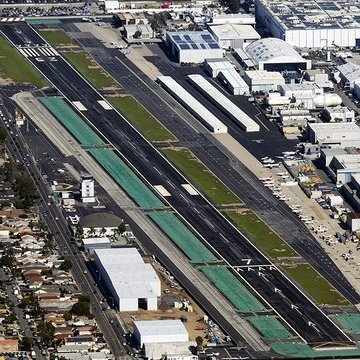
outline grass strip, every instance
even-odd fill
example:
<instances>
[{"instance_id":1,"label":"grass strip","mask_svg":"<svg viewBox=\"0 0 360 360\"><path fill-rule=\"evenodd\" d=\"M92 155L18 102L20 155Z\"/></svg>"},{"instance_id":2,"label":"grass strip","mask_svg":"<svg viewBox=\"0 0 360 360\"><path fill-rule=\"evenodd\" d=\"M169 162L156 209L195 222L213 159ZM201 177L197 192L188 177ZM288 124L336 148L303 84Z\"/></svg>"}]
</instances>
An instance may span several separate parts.
<instances>
[{"instance_id":1,"label":"grass strip","mask_svg":"<svg viewBox=\"0 0 360 360\"><path fill-rule=\"evenodd\" d=\"M283 265L282 267L290 276L293 279L319 304L339 306L344 305L348 305L350 304L329 282L310 265L305 263L300 264L288 265Z\"/></svg>"},{"instance_id":2,"label":"grass strip","mask_svg":"<svg viewBox=\"0 0 360 360\"><path fill-rule=\"evenodd\" d=\"M114 97L108 97L108 100L112 102L115 107L149 140L154 142L158 142L177 141L176 137L163 126L159 121L155 119L153 115L146 110L136 99L131 96L116 96Z\"/></svg>"},{"instance_id":3,"label":"grass strip","mask_svg":"<svg viewBox=\"0 0 360 360\"><path fill-rule=\"evenodd\" d=\"M12 47L4 38L0 36L0 77L7 81L17 83L27 83L36 86L41 87L46 86L46 82L34 68L28 63L26 61L16 49Z\"/></svg>"},{"instance_id":4,"label":"grass strip","mask_svg":"<svg viewBox=\"0 0 360 360\"><path fill-rule=\"evenodd\" d=\"M253 212L249 210L241 212L233 211L226 211L225 214L234 224L240 230L245 233L269 256L273 258L283 258L300 257L294 249L293 249L276 233Z\"/></svg>"},{"instance_id":5,"label":"grass strip","mask_svg":"<svg viewBox=\"0 0 360 360\"><path fill-rule=\"evenodd\" d=\"M188 149L184 148L163 148L161 150L172 163L200 190L210 201L216 205L223 205L240 204L241 200L217 177Z\"/></svg>"}]
</instances>

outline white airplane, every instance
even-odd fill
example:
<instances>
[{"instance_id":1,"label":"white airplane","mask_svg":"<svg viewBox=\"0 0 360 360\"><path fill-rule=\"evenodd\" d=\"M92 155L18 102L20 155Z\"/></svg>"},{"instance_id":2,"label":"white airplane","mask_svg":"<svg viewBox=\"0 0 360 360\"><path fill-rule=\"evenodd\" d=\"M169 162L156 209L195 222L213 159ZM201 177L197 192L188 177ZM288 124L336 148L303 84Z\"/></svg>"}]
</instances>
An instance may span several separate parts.
<instances>
[{"instance_id":1,"label":"white airplane","mask_svg":"<svg viewBox=\"0 0 360 360\"><path fill-rule=\"evenodd\" d=\"M267 155L266 157L262 157L261 160L263 161L269 159L269 157Z\"/></svg>"},{"instance_id":2,"label":"white airplane","mask_svg":"<svg viewBox=\"0 0 360 360\"><path fill-rule=\"evenodd\" d=\"M284 159L284 156L276 156L276 158L280 159Z\"/></svg>"},{"instance_id":3,"label":"white airplane","mask_svg":"<svg viewBox=\"0 0 360 360\"><path fill-rule=\"evenodd\" d=\"M270 163L266 164L264 164L262 165L266 168L272 168L277 167L281 164L279 163Z\"/></svg>"},{"instance_id":4,"label":"white airplane","mask_svg":"<svg viewBox=\"0 0 360 360\"><path fill-rule=\"evenodd\" d=\"M262 162L266 164L267 163L274 163L275 161L273 159L269 158L262 161Z\"/></svg>"},{"instance_id":5,"label":"white airplane","mask_svg":"<svg viewBox=\"0 0 360 360\"><path fill-rule=\"evenodd\" d=\"M300 209L295 209L297 208L293 209L292 208L292 212L296 214L301 214L302 212L302 210Z\"/></svg>"},{"instance_id":6,"label":"white airplane","mask_svg":"<svg viewBox=\"0 0 360 360\"><path fill-rule=\"evenodd\" d=\"M281 178L283 179L287 179L291 176L287 175L282 175Z\"/></svg>"},{"instance_id":7,"label":"white airplane","mask_svg":"<svg viewBox=\"0 0 360 360\"><path fill-rule=\"evenodd\" d=\"M281 153L284 155L294 155L297 153L294 151L285 151Z\"/></svg>"},{"instance_id":8,"label":"white airplane","mask_svg":"<svg viewBox=\"0 0 360 360\"><path fill-rule=\"evenodd\" d=\"M286 172L278 172L277 175L280 176L284 176L289 174Z\"/></svg>"},{"instance_id":9,"label":"white airplane","mask_svg":"<svg viewBox=\"0 0 360 360\"><path fill-rule=\"evenodd\" d=\"M307 220L303 222L306 224L313 224L314 222L314 220Z\"/></svg>"},{"instance_id":10,"label":"white airplane","mask_svg":"<svg viewBox=\"0 0 360 360\"><path fill-rule=\"evenodd\" d=\"M286 195L283 195L279 197L279 200L282 201L287 201L291 200L291 197L287 197Z\"/></svg>"},{"instance_id":11,"label":"white airplane","mask_svg":"<svg viewBox=\"0 0 360 360\"><path fill-rule=\"evenodd\" d=\"M264 185L265 187L269 187L269 188L274 186L274 184L272 183L265 183Z\"/></svg>"},{"instance_id":12,"label":"white airplane","mask_svg":"<svg viewBox=\"0 0 360 360\"><path fill-rule=\"evenodd\" d=\"M281 190L281 187L277 186L276 188L275 186L273 190L279 192L281 192L282 188Z\"/></svg>"},{"instance_id":13,"label":"white airplane","mask_svg":"<svg viewBox=\"0 0 360 360\"><path fill-rule=\"evenodd\" d=\"M273 180L272 176L268 176L270 177L259 178L260 181L268 181Z\"/></svg>"},{"instance_id":14,"label":"white airplane","mask_svg":"<svg viewBox=\"0 0 360 360\"><path fill-rule=\"evenodd\" d=\"M303 205L295 204L294 205L290 205L290 208L301 208L302 206Z\"/></svg>"}]
</instances>

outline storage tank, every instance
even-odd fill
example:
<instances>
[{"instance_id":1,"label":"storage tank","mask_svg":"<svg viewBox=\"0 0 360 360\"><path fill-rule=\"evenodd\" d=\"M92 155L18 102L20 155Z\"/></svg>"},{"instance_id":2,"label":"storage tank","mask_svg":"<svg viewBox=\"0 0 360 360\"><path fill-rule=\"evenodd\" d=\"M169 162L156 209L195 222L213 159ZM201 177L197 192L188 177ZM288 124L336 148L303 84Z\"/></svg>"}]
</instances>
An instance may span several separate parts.
<instances>
[{"instance_id":1,"label":"storage tank","mask_svg":"<svg viewBox=\"0 0 360 360\"><path fill-rule=\"evenodd\" d=\"M277 95L279 96L274 96L268 97L266 101L268 105L273 106L285 105L290 104L290 100L288 97L284 96L283 96Z\"/></svg>"},{"instance_id":2,"label":"storage tank","mask_svg":"<svg viewBox=\"0 0 360 360\"><path fill-rule=\"evenodd\" d=\"M341 105L342 101L341 97L339 95L331 93L326 93L328 94L319 95L314 97L314 103L317 108L332 107L336 106Z\"/></svg>"}]
</instances>

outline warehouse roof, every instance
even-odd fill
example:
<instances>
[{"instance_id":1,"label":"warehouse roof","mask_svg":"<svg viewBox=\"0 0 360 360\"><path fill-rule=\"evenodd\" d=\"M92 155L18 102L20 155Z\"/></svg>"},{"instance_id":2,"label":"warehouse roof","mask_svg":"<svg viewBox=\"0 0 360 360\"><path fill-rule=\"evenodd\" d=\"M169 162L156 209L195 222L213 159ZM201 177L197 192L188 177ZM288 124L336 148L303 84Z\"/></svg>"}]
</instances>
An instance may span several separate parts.
<instances>
[{"instance_id":1,"label":"warehouse roof","mask_svg":"<svg viewBox=\"0 0 360 360\"><path fill-rule=\"evenodd\" d=\"M299 29L303 30L310 29L345 28L355 28L360 26L360 4L358 0L310 0L306 1L300 0L257 0L258 4L262 4L273 18L285 29Z\"/></svg>"},{"instance_id":2,"label":"warehouse roof","mask_svg":"<svg viewBox=\"0 0 360 360\"><path fill-rule=\"evenodd\" d=\"M292 46L283 40L276 38L266 38L255 41L247 46L245 50L250 57L257 63L262 62L269 62L273 63L282 62L305 62L306 60L302 58Z\"/></svg>"},{"instance_id":3,"label":"warehouse roof","mask_svg":"<svg viewBox=\"0 0 360 360\"><path fill-rule=\"evenodd\" d=\"M231 69L221 70L220 73L233 88L241 87L241 88L245 87L248 88L248 86L246 82L234 68Z\"/></svg>"},{"instance_id":4,"label":"warehouse roof","mask_svg":"<svg viewBox=\"0 0 360 360\"><path fill-rule=\"evenodd\" d=\"M250 79L255 80L262 80L266 79L266 80L270 79L283 81L285 82L284 78L280 72L270 72L266 70L248 70L250 71L245 71L245 73Z\"/></svg>"},{"instance_id":5,"label":"warehouse roof","mask_svg":"<svg viewBox=\"0 0 360 360\"><path fill-rule=\"evenodd\" d=\"M246 39L255 40L260 39L260 35L258 33L251 25L247 25L233 24L227 23L220 25L213 25L209 27L211 32L219 39Z\"/></svg>"},{"instance_id":6,"label":"warehouse roof","mask_svg":"<svg viewBox=\"0 0 360 360\"><path fill-rule=\"evenodd\" d=\"M90 238L86 238L82 239L83 244L86 245L92 245L101 244L110 243L110 239L107 237L100 237L96 238L92 237Z\"/></svg>"},{"instance_id":7,"label":"warehouse roof","mask_svg":"<svg viewBox=\"0 0 360 360\"><path fill-rule=\"evenodd\" d=\"M111 249L95 249L94 251L95 255L99 260L120 299L151 298L160 296L160 281L155 271L151 265L144 263L140 255L136 249L120 248L113 248Z\"/></svg>"},{"instance_id":8,"label":"warehouse roof","mask_svg":"<svg viewBox=\"0 0 360 360\"><path fill-rule=\"evenodd\" d=\"M196 99L170 76L160 76L156 79L170 91L178 96L178 97L186 106L186 107L190 108L193 113L204 122L206 123L205 126L210 127L214 133L227 133L227 127L215 116L203 105Z\"/></svg>"},{"instance_id":9,"label":"warehouse roof","mask_svg":"<svg viewBox=\"0 0 360 360\"><path fill-rule=\"evenodd\" d=\"M187 76L195 87L199 88L205 93L225 111L238 121L240 126L246 131L259 131L260 129L259 125L229 99L222 93L205 79L202 75L195 74L193 75L189 75Z\"/></svg>"},{"instance_id":10,"label":"warehouse roof","mask_svg":"<svg viewBox=\"0 0 360 360\"><path fill-rule=\"evenodd\" d=\"M343 77L347 79L346 80L350 82L359 80L360 78L360 65L350 62L343 64L338 66L337 68Z\"/></svg>"},{"instance_id":11,"label":"warehouse roof","mask_svg":"<svg viewBox=\"0 0 360 360\"><path fill-rule=\"evenodd\" d=\"M166 32L167 36L171 39L172 43L176 45L179 50L196 50L215 49L219 49L221 48L215 40L210 32L206 31L185 31L181 32Z\"/></svg>"},{"instance_id":12,"label":"warehouse roof","mask_svg":"<svg viewBox=\"0 0 360 360\"><path fill-rule=\"evenodd\" d=\"M167 343L169 342L161 343L145 343L144 346L145 353L145 357L149 359L153 359L174 358L174 357L187 359L192 353L190 349L195 349L197 345L195 341L188 341L186 342L177 342Z\"/></svg>"},{"instance_id":13,"label":"warehouse roof","mask_svg":"<svg viewBox=\"0 0 360 360\"><path fill-rule=\"evenodd\" d=\"M187 335L188 337L188 332L185 327L181 320L145 320L143 321L134 321L134 325L138 330L141 336L162 335L164 334L169 335Z\"/></svg>"},{"instance_id":14,"label":"warehouse roof","mask_svg":"<svg viewBox=\"0 0 360 360\"><path fill-rule=\"evenodd\" d=\"M123 221L122 219L115 215L110 213L100 212L96 212L89 215L82 217L79 223L79 226L83 228L88 228L92 227L97 228L102 227L106 228L107 227L118 227Z\"/></svg>"},{"instance_id":15,"label":"warehouse roof","mask_svg":"<svg viewBox=\"0 0 360 360\"><path fill-rule=\"evenodd\" d=\"M329 141L334 140L332 141L340 140L338 141L354 140L358 140L360 144L360 127L351 121L347 123L309 123L308 126L316 135L317 141L323 141L327 140Z\"/></svg>"}]
</instances>

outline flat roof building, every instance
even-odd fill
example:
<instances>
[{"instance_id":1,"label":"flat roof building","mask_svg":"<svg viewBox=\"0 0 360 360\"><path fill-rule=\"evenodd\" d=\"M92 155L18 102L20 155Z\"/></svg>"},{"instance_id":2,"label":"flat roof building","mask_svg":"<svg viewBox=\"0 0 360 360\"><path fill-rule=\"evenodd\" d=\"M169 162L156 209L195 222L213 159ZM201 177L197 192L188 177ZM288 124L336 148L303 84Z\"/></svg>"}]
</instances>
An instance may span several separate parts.
<instances>
[{"instance_id":1,"label":"flat roof building","mask_svg":"<svg viewBox=\"0 0 360 360\"><path fill-rule=\"evenodd\" d=\"M213 78L217 77L220 72L220 71L234 69L234 65L232 64L231 63L229 59L225 58L221 59L206 59L204 64L204 68L207 73Z\"/></svg>"},{"instance_id":2,"label":"flat roof building","mask_svg":"<svg viewBox=\"0 0 360 360\"><path fill-rule=\"evenodd\" d=\"M350 89L354 88L356 83L360 82L360 65L350 62L346 63L338 66L337 68L339 72L340 77L343 83L349 87Z\"/></svg>"},{"instance_id":3,"label":"flat roof building","mask_svg":"<svg viewBox=\"0 0 360 360\"><path fill-rule=\"evenodd\" d=\"M134 331L133 335L137 342L140 347L147 343L161 343L184 342L189 342L189 334L181 320L146 320L144 321L134 321Z\"/></svg>"},{"instance_id":4,"label":"flat roof building","mask_svg":"<svg viewBox=\"0 0 360 360\"><path fill-rule=\"evenodd\" d=\"M120 311L137 311L139 308L139 302L144 301L148 310L157 310L157 299L161 294L161 286L159 278L151 265L144 263L137 249L133 248L113 248L111 249L94 249L94 260L98 270L102 281L104 281L112 296L116 305Z\"/></svg>"},{"instance_id":5,"label":"flat roof building","mask_svg":"<svg viewBox=\"0 0 360 360\"><path fill-rule=\"evenodd\" d=\"M213 35L215 40L219 43L222 48L226 49L243 48L252 42L261 38L257 31L250 25L243 25L226 23L222 25L213 25L209 26L209 30Z\"/></svg>"},{"instance_id":6,"label":"flat roof building","mask_svg":"<svg viewBox=\"0 0 360 360\"><path fill-rule=\"evenodd\" d=\"M166 43L174 60L180 63L203 63L208 58L223 58L224 54L224 51L216 41L210 32L206 31L184 31L180 32L166 32Z\"/></svg>"},{"instance_id":7,"label":"flat roof building","mask_svg":"<svg viewBox=\"0 0 360 360\"><path fill-rule=\"evenodd\" d=\"M360 128L355 123L352 122L348 123L308 123L308 136L310 141L314 144L318 144L321 146L339 147L343 148L348 147L353 147L360 148Z\"/></svg>"},{"instance_id":8,"label":"flat roof building","mask_svg":"<svg viewBox=\"0 0 360 360\"><path fill-rule=\"evenodd\" d=\"M224 124L193 96L173 79L172 77L168 76L159 76L157 79L161 86L167 91L178 101L192 114L201 121L203 125L211 131L215 133L227 133L227 128Z\"/></svg>"},{"instance_id":9,"label":"flat roof building","mask_svg":"<svg viewBox=\"0 0 360 360\"><path fill-rule=\"evenodd\" d=\"M188 75L187 77L192 85L204 95L212 102L223 112L227 115L238 125L245 131L250 132L255 132L260 130L260 125L256 122L231 101L227 97L211 84L201 75L194 74L196 75Z\"/></svg>"},{"instance_id":10,"label":"flat roof building","mask_svg":"<svg viewBox=\"0 0 360 360\"><path fill-rule=\"evenodd\" d=\"M274 38L264 38L253 42L246 47L245 51L249 57L256 65L258 70L281 71L288 70L292 70L296 71L301 70L311 69L311 61L303 58L291 45L280 39Z\"/></svg>"},{"instance_id":11,"label":"flat roof building","mask_svg":"<svg viewBox=\"0 0 360 360\"><path fill-rule=\"evenodd\" d=\"M229 69L225 70L222 70L218 75L219 80L223 83L224 83L226 87L230 92L231 94L236 95L243 95L247 93L249 93L249 87L245 81L235 69Z\"/></svg>"},{"instance_id":12,"label":"flat roof building","mask_svg":"<svg viewBox=\"0 0 360 360\"><path fill-rule=\"evenodd\" d=\"M256 91L261 91L278 90L278 87L285 84L285 80L280 72L270 72L265 70L261 71L255 70L248 70L250 71L245 71L244 75L244 79L254 93Z\"/></svg>"},{"instance_id":13,"label":"flat roof building","mask_svg":"<svg viewBox=\"0 0 360 360\"><path fill-rule=\"evenodd\" d=\"M284 40L291 45L298 48L309 48L313 49L339 47L354 47L359 46L360 38L360 3L356 0L343 1L341 0L334 1L324 0L310 0L306 2L299 0L255 0L256 17L263 28L269 30L274 37Z\"/></svg>"},{"instance_id":14,"label":"flat roof building","mask_svg":"<svg viewBox=\"0 0 360 360\"><path fill-rule=\"evenodd\" d=\"M253 25L255 25L255 18L253 15L245 13L232 14L228 14L222 13L224 14L214 14L212 18L211 19L211 25L232 24Z\"/></svg>"}]
</instances>

